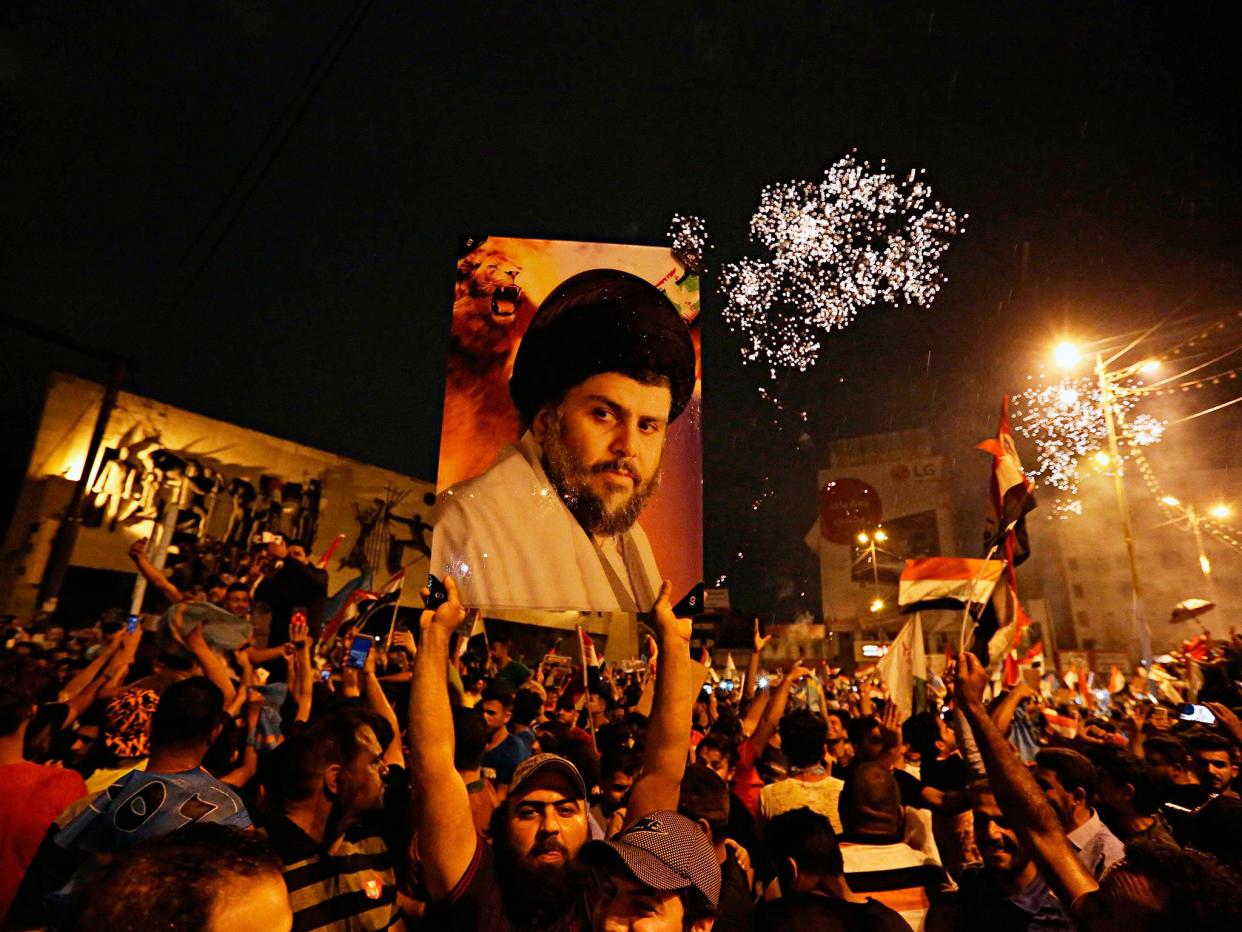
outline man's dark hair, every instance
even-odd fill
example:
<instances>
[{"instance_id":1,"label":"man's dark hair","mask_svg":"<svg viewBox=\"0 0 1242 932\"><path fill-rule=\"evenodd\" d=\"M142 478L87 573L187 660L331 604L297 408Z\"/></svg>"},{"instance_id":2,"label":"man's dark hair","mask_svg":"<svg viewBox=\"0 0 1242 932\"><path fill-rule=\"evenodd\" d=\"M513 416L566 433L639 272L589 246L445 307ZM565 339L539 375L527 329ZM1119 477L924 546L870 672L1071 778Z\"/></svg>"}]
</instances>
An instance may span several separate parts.
<instances>
[{"instance_id":1,"label":"man's dark hair","mask_svg":"<svg viewBox=\"0 0 1242 932\"><path fill-rule=\"evenodd\" d=\"M519 689L514 698L512 705L512 721L516 724L529 727L538 717L544 705L544 699L530 689Z\"/></svg>"},{"instance_id":2,"label":"man's dark hair","mask_svg":"<svg viewBox=\"0 0 1242 932\"><path fill-rule=\"evenodd\" d=\"M309 728L294 734L261 758L260 778L264 787L277 804L285 802L300 802L310 798L319 790L324 770L331 765L347 765L361 751L357 732L361 725L370 723L345 711L335 711L320 719Z\"/></svg>"},{"instance_id":3,"label":"man's dark hair","mask_svg":"<svg viewBox=\"0 0 1242 932\"><path fill-rule=\"evenodd\" d=\"M1165 784L1148 764L1130 752L1120 748L1106 748L1094 758L1099 771L1107 776L1118 787L1129 785L1133 787L1132 805L1139 815L1152 815L1163 802Z\"/></svg>"},{"instance_id":4,"label":"man's dark hair","mask_svg":"<svg viewBox=\"0 0 1242 932\"><path fill-rule=\"evenodd\" d=\"M825 816L805 807L779 814L767 823L764 833L765 844L776 866L782 890L788 894L794 891L794 875L787 859L792 859L797 866L799 873L826 876L840 876L844 871L843 858L837 837L830 822Z\"/></svg>"},{"instance_id":5,"label":"man's dark hair","mask_svg":"<svg viewBox=\"0 0 1242 932\"><path fill-rule=\"evenodd\" d=\"M485 687L479 702L479 706L489 701L499 702L505 709L511 709L515 700L514 692L506 685L497 681L493 681Z\"/></svg>"},{"instance_id":6,"label":"man's dark hair","mask_svg":"<svg viewBox=\"0 0 1242 932\"><path fill-rule=\"evenodd\" d=\"M640 772L642 765L642 756L633 749L624 747L610 748L603 754L600 761L600 770L602 782L607 782L614 774L621 773L631 776L635 776Z\"/></svg>"},{"instance_id":7,"label":"man's dark hair","mask_svg":"<svg viewBox=\"0 0 1242 932\"><path fill-rule=\"evenodd\" d=\"M250 587L246 583L238 582L234 582L227 587L226 594L239 591L250 594Z\"/></svg>"},{"instance_id":8,"label":"man's dark hair","mask_svg":"<svg viewBox=\"0 0 1242 932\"><path fill-rule=\"evenodd\" d=\"M1081 788L1088 801L1094 797L1096 785L1096 773L1095 768L1089 759L1081 753L1065 748L1048 748L1038 752L1035 759L1035 766L1055 773L1061 785L1068 793Z\"/></svg>"},{"instance_id":9,"label":"man's dark hair","mask_svg":"<svg viewBox=\"0 0 1242 932\"><path fill-rule=\"evenodd\" d=\"M848 735L852 717L848 711L844 709L834 708L836 709L828 709L825 714L825 718L836 717L840 722L842 727Z\"/></svg>"},{"instance_id":10,"label":"man's dark hair","mask_svg":"<svg viewBox=\"0 0 1242 932\"><path fill-rule=\"evenodd\" d=\"M1230 754L1232 759L1232 743L1221 735L1206 731L1201 731L1188 736L1186 743L1191 754L1197 754L1202 751L1215 752L1225 752Z\"/></svg>"},{"instance_id":11,"label":"man's dark hair","mask_svg":"<svg viewBox=\"0 0 1242 932\"><path fill-rule=\"evenodd\" d=\"M827 723L822 717L808 709L803 708L793 710L782 717L778 726L781 740L781 749L792 765L801 768L811 767L819 763L824 757L827 738Z\"/></svg>"},{"instance_id":12,"label":"man's dark hair","mask_svg":"<svg viewBox=\"0 0 1242 932\"><path fill-rule=\"evenodd\" d=\"M207 576L204 581L203 587L205 591L225 584L223 579L218 575L213 574Z\"/></svg>"},{"instance_id":13,"label":"man's dark hair","mask_svg":"<svg viewBox=\"0 0 1242 932\"><path fill-rule=\"evenodd\" d=\"M23 722L31 718L31 710L47 681L47 677L37 669L33 661L27 658L15 655L0 662L0 737L15 733Z\"/></svg>"},{"instance_id":14,"label":"man's dark hair","mask_svg":"<svg viewBox=\"0 0 1242 932\"><path fill-rule=\"evenodd\" d=\"M1143 841L1127 845L1124 866L1117 865L1115 870L1144 876L1169 892L1159 916L1167 923L1159 927L1192 929L1196 932L1232 932L1242 927L1242 899L1237 896L1238 876L1209 854L1155 841Z\"/></svg>"},{"instance_id":15,"label":"man's dark hair","mask_svg":"<svg viewBox=\"0 0 1242 932\"><path fill-rule=\"evenodd\" d=\"M119 852L90 877L81 893L85 907L77 927L85 932L144 932L151 929L209 929L217 897L240 877L282 876L283 864L260 833L240 831L215 823L198 823Z\"/></svg>"},{"instance_id":16,"label":"man's dark hair","mask_svg":"<svg viewBox=\"0 0 1242 932\"><path fill-rule=\"evenodd\" d=\"M150 744L152 751L167 748L185 748L210 744L213 732L223 721L224 701L222 691L205 677L197 676L181 680L169 686L160 697L150 722Z\"/></svg>"},{"instance_id":17,"label":"man's dark hair","mask_svg":"<svg viewBox=\"0 0 1242 932\"><path fill-rule=\"evenodd\" d=\"M851 719L846 725L849 740L855 747L859 747L867 736L875 729L880 727L879 719L871 715L866 715Z\"/></svg>"},{"instance_id":18,"label":"man's dark hair","mask_svg":"<svg viewBox=\"0 0 1242 932\"><path fill-rule=\"evenodd\" d=\"M681 784L678 806L678 812L693 821L706 820L711 831L713 843L723 840L728 827L730 803L728 787L714 771L702 764L691 764L686 767Z\"/></svg>"},{"instance_id":19,"label":"man's dark hair","mask_svg":"<svg viewBox=\"0 0 1242 932\"><path fill-rule=\"evenodd\" d=\"M459 771L475 770L481 767L488 739L486 725L481 709L455 706L452 712L455 741L454 754L454 768Z\"/></svg>"},{"instance_id":20,"label":"man's dark hair","mask_svg":"<svg viewBox=\"0 0 1242 932\"><path fill-rule=\"evenodd\" d=\"M938 720L933 712L923 712L911 716L902 725L903 740L925 760L935 759L937 755L936 745L941 736Z\"/></svg>"},{"instance_id":21,"label":"man's dark hair","mask_svg":"<svg viewBox=\"0 0 1242 932\"><path fill-rule=\"evenodd\" d=\"M1154 754L1163 757L1171 763L1184 767L1188 765L1188 752L1184 743L1176 737L1167 735L1154 735L1145 739L1143 746L1145 757Z\"/></svg>"},{"instance_id":22,"label":"man's dark hair","mask_svg":"<svg viewBox=\"0 0 1242 932\"><path fill-rule=\"evenodd\" d=\"M726 736L710 731L699 743L696 747L696 758L698 751L715 750L727 759L730 767L735 767L740 759L740 753L737 742L729 740ZM782 745L784 740L782 737Z\"/></svg>"}]
</instances>

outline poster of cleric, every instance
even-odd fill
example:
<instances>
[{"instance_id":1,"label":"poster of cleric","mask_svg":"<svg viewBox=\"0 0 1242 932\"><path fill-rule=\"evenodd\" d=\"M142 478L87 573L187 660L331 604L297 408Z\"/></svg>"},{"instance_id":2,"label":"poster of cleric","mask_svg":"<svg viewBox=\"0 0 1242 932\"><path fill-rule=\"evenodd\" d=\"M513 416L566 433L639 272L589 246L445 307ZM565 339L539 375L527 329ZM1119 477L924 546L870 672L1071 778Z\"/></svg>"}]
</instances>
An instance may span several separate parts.
<instances>
[{"instance_id":1,"label":"poster of cleric","mask_svg":"<svg viewBox=\"0 0 1242 932\"><path fill-rule=\"evenodd\" d=\"M488 609L620 612L649 611L664 579L670 579L675 600L702 576L702 487L699 281L667 248L495 237L464 238L458 252L438 473L432 573L456 579L464 605Z\"/></svg>"}]
</instances>

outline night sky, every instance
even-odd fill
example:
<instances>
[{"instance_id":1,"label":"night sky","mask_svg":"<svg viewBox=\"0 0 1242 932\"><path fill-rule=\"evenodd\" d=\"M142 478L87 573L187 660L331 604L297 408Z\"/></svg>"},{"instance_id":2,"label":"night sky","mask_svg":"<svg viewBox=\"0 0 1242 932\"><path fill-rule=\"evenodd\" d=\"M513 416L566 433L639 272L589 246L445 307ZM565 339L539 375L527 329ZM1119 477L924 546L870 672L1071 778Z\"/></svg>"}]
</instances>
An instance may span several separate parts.
<instances>
[{"instance_id":1,"label":"night sky","mask_svg":"<svg viewBox=\"0 0 1242 932\"><path fill-rule=\"evenodd\" d=\"M717 292L705 298L706 567L709 581L726 572L737 604L786 616L818 605L817 567L800 539L816 516L815 475L833 438L927 425L954 466L961 539L973 552L983 521L988 458L970 448L993 431L1001 394L1026 387L1025 377L1060 333L1106 338L1175 315L1201 322L1242 310L1236 35L1227 3L359 3L223 2L186 5L11 0L0 8L1 277L5 311L137 360L129 391L424 478L434 478L456 237L467 232L661 245L674 211L705 218L721 262L762 249L747 242L747 224L765 183L816 176L848 150L899 169L922 167L937 196L971 218L945 258L949 281L932 309L873 308L827 342L817 369L775 385L789 413L778 413L756 393L766 373L739 365L738 340L721 322ZM32 442L48 374L59 368L103 381L105 365L0 327L0 400L6 434L0 461L0 521L7 521ZM1233 409L1170 432L1167 444L1202 444L1203 459L1226 465L1235 454L1217 439L1239 424ZM750 508L759 487L773 490L758 512ZM1201 408L1232 395L1196 396Z\"/></svg>"}]
</instances>

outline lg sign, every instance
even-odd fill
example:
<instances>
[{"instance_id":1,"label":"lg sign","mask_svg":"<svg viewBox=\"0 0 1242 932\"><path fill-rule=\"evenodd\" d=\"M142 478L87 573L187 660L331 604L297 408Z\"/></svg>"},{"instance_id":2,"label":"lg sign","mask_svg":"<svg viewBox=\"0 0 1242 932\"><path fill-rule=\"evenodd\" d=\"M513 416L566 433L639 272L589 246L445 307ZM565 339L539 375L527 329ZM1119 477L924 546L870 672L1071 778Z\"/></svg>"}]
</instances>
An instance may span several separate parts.
<instances>
[{"instance_id":1,"label":"lg sign","mask_svg":"<svg viewBox=\"0 0 1242 932\"><path fill-rule=\"evenodd\" d=\"M872 530L881 522L883 513L882 503L876 490L861 480L846 478L830 481L820 490L820 533L826 540L838 544L849 544L859 532Z\"/></svg>"},{"instance_id":2,"label":"lg sign","mask_svg":"<svg viewBox=\"0 0 1242 932\"><path fill-rule=\"evenodd\" d=\"M916 479L923 479L936 478L938 474L938 464L936 460L929 459L916 461L910 464L904 463L899 463L893 466L890 471L890 477L897 482L903 482L908 480L912 477Z\"/></svg>"}]
</instances>

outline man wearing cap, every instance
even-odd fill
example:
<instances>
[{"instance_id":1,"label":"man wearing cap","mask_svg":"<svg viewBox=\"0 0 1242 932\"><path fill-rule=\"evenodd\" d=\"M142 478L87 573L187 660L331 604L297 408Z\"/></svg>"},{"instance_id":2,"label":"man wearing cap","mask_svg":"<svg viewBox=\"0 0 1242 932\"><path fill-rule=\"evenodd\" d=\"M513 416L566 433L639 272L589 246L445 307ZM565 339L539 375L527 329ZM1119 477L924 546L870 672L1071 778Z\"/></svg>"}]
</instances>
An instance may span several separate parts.
<instances>
[{"instance_id":1,"label":"man wearing cap","mask_svg":"<svg viewBox=\"0 0 1242 932\"><path fill-rule=\"evenodd\" d=\"M410 694L411 779L422 873L430 905L426 916L429 927L454 930L572 930L587 926L589 909L583 898L587 875L577 857L588 839L588 790L574 764L554 754L538 754L523 761L515 770L507 798L493 813L490 843L477 833L471 820L468 790L453 766L454 733L447 686L448 643L453 631L467 616L451 576L445 582L449 600L421 617L422 634ZM667 821L661 810L676 810L689 741L692 699L689 651L690 621L674 617L666 581L657 598L652 622L659 636L660 663L641 774L632 786L627 813L632 826L648 816ZM713 856L708 864L715 872L718 890L719 871ZM698 832L710 856L712 848Z\"/></svg>"},{"instance_id":2,"label":"man wearing cap","mask_svg":"<svg viewBox=\"0 0 1242 932\"><path fill-rule=\"evenodd\" d=\"M630 273L600 268L575 275L554 289L540 306L517 351L508 390L527 430L516 444L504 448L488 471L445 490L438 505L431 562L435 572L460 579L463 599L468 605L611 611L647 611L654 603L661 579L649 542L636 519L658 487L668 425L685 410L694 389L696 360L692 338L672 303L655 286Z\"/></svg>"},{"instance_id":3,"label":"man wearing cap","mask_svg":"<svg viewBox=\"0 0 1242 932\"><path fill-rule=\"evenodd\" d=\"M593 841L584 846L579 860L591 869L591 926L597 932L634 928L641 919L643 932L704 932L713 926L720 893L721 875L715 852L707 836L698 825L675 811L657 811L641 818L608 841Z\"/></svg>"}]
</instances>

